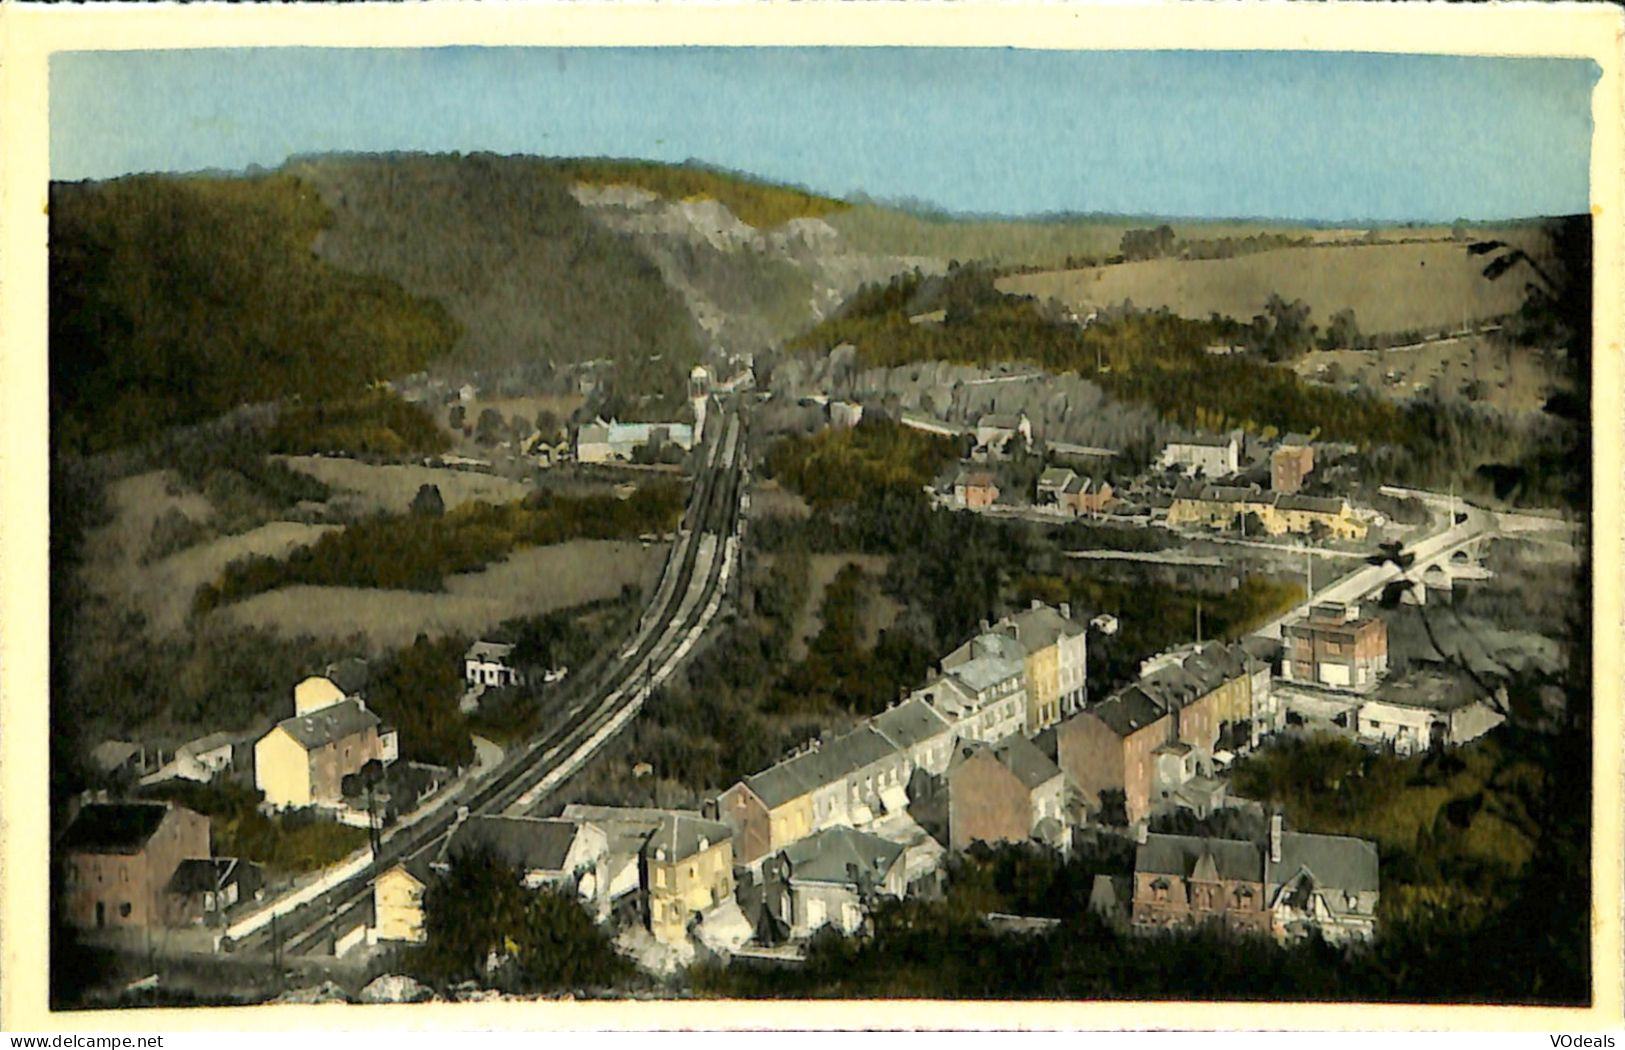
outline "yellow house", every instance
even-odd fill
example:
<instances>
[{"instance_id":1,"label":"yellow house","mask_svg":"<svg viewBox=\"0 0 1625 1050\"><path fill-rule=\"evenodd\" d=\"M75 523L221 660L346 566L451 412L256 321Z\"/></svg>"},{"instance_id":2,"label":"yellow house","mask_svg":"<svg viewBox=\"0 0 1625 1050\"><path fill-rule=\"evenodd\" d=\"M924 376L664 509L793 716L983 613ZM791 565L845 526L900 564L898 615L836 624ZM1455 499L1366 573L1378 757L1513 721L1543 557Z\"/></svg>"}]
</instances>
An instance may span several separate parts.
<instances>
[{"instance_id":1,"label":"yellow house","mask_svg":"<svg viewBox=\"0 0 1625 1050\"><path fill-rule=\"evenodd\" d=\"M295 709L295 715L304 715L343 702L348 698L344 691L330 678L323 676L309 676L296 685L293 692Z\"/></svg>"},{"instance_id":2,"label":"yellow house","mask_svg":"<svg viewBox=\"0 0 1625 1050\"><path fill-rule=\"evenodd\" d=\"M779 763L736 784L718 797L718 814L735 832L740 861L748 863L812 834L816 827L815 792L843 779L842 771L831 775L818 752L810 752Z\"/></svg>"},{"instance_id":3,"label":"yellow house","mask_svg":"<svg viewBox=\"0 0 1625 1050\"><path fill-rule=\"evenodd\" d=\"M1141 684L1154 696L1159 695L1159 688L1170 687L1181 692L1177 701L1183 727L1188 713L1193 723L1187 743L1202 743L1222 737L1225 724L1240 727L1254 719L1253 670L1255 665L1241 645L1210 642L1181 646L1148 659L1140 665Z\"/></svg>"},{"instance_id":4,"label":"yellow house","mask_svg":"<svg viewBox=\"0 0 1625 1050\"><path fill-rule=\"evenodd\" d=\"M376 940L422 943L426 940L423 905L424 895L432 875L426 863L409 861L399 863L380 874L374 881L374 936Z\"/></svg>"},{"instance_id":5,"label":"yellow house","mask_svg":"<svg viewBox=\"0 0 1625 1050\"><path fill-rule=\"evenodd\" d=\"M727 901L734 893L733 866L734 857L731 831L726 824L675 812L665 816L642 849L650 931L664 943L680 943L686 939L689 918Z\"/></svg>"},{"instance_id":6,"label":"yellow house","mask_svg":"<svg viewBox=\"0 0 1625 1050\"><path fill-rule=\"evenodd\" d=\"M375 759L386 763L395 757L394 730L381 726L381 720L359 700L351 699L283 720L255 744L255 781L267 804L279 808L338 803L342 798L342 779Z\"/></svg>"},{"instance_id":7,"label":"yellow house","mask_svg":"<svg viewBox=\"0 0 1625 1050\"><path fill-rule=\"evenodd\" d=\"M1220 529L1230 527L1240 515L1254 515L1265 532L1271 535L1294 534L1311 535L1318 525L1334 538L1356 540L1363 539L1369 530L1367 524L1355 515L1346 500L1290 494L1262 493L1237 487L1207 486L1198 494L1181 494L1169 506L1167 521L1171 527L1194 526Z\"/></svg>"},{"instance_id":8,"label":"yellow house","mask_svg":"<svg viewBox=\"0 0 1625 1050\"><path fill-rule=\"evenodd\" d=\"M1028 609L1000 620L994 631L1015 641L1022 648L1026 682L1027 704L1026 733L1032 735L1059 723L1063 714L1069 714L1081 705L1086 659L1086 627L1071 620L1069 605L1064 604L1058 609L1035 600Z\"/></svg>"}]
</instances>

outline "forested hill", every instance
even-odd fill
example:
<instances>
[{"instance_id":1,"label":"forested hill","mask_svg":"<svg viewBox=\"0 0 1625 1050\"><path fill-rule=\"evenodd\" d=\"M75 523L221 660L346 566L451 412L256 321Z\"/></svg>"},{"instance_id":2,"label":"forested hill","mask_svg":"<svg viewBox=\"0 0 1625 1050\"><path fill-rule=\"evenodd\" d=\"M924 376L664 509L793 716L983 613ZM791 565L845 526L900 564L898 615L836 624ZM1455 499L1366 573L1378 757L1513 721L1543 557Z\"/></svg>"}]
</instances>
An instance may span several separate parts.
<instances>
[{"instance_id":1,"label":"forested hill","mask_svg":"<svg viewBox=\"0 0 1625 1050\"><path fill-rule=\"evenodd\" d=\"M251 178L131 177L107 182L52 185L50 197L50 405L56 447L91 452L143 440L167 427L200 421L242 403L299 395L323 397L355 390L370 381L417 370L452 349L458 325L439 303L410 294L386 278L346 272L312 255L310 246L330 217L312 187L285 173Z\"/></svg>"},{"instance_id":2,"label":"forested hill","mask_svg":"<svg viewBox=\"0 0 1625 1050\"><path fill-rule=\"evenodd\" d=\"M291 396L328 397L442 362L460 370L497 369L523 361L615 359L631 388L678 386L700 350L699 331L682 300L632 242L595 222L570 194L568 181L546 161L482 156L338 156L295 160L277 172L240 177L146 176L53 186L51 197L51 341L52 411L59 447L98 450L142 440L170 426L204 420L241 403Z\"/></svg>"},{"instance_id":3,"label":"forested hill","mask_svg":"<svg viewBox=\"0 0 1625 1050\"><path fill-rule=\"evenodd\" d=\"M683 380L701 351L700 332L682 300L634 243L597 223L570 193L570 181L547 159L496 155L331 155L291 160L284 170L316 187L335 218L316 243L317 255L342 269L387 276L411 292L442 302L463 329L451 356L456 365L472 369L499 369L525 362L615 360L628 387L645 390Z\"/></svg>"}]
</instances>

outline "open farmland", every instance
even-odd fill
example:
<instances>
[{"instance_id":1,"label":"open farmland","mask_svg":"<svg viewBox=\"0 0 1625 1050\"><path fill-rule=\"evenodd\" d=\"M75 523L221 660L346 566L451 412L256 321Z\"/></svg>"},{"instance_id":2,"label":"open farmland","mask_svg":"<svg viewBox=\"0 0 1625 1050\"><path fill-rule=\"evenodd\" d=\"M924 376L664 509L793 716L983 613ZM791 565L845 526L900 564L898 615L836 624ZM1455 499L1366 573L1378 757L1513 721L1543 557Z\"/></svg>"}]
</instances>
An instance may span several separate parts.
<instances>
[{"instance_id":1,"label":"open farmland","mask_svg":"<svg viewBox=\"0 0 1625 1050\"><path fill-rule=\"evenodd\" d=\"M408 509L420 486L427 484L437 486L448 509L477 500L495 503L504 503L523 498L530 491L526 486L505 478L469 471L398 464L377 465L351 459L308 456L279 457L291 467L317 478L330 486L339 498L349 494L357 513L383 512L402 513Z\"/></svg>"},{"instance_id":2,"label":"open farmland","mask_svg":"<svg viewBox=\"0 0 1625 1050\"><path fill-rule=\"evenodd\" d=\"M1468 254L1463 244L1445 241L1280 249L1220 260L1164 259L1006 277L997 283L1000 291L1057 299L1077 311L1131 301L1139 308L1166 307L1180 316L1203 319L1214 313L1246 321L1261 311L1271 293L1308 303L1312 310L1311 321L1322 325L1336 312L1352 307L1361 332L1374 334L1413 331L1431 333L1514 312L1523 301L1522 280L1489 281L1482 276L1483 259Z\"/></svg>"},{"instance_id":3,"label":"open farmland","mask_svg":"<svg viewBox=\"0 0 1625 1050\"><path fill-rule=\"evenodd\" d=\"M1525 348L1499 348L1480 335L1431 341L1415 346L1390 348L1383 351L1338 350L1310 353L1291 365L1303 378L1338 386L1351 382L1392 399L1405 400L1433 390L1445 397L1464 397L1510 413L1538 412L1561 380L1548 359Z\"/></svg>"},{"instance_id":4,"label":"open farmland","mask_svg":"<svg viewBox=\"0 0 1625 1050\"><path fill-rule=\"evenodd\" d=\"M536 615L617 595L628 584L640 586L649 594L657 584L668 546L624 541L574 541L564 544L520 550L481 571L448 577L444 593L341 587L291 586L254 596L212 613L211 617L234 626L263 628L285 636L309 635L324 639L342 639L362 633L374 652L407 646L421 633L433 638L455 633L474 634L521 615Z\"/></svg>"},{"instance_id":5,"label":"open farmland","mask_svg":"<svg viewBox=\"0 0 1625 1050\"><path fill-rule=\"evenodd\" d=\"M142 614L151 635L158 637L174 634L184 626L196 588L216 577L229 562L254 554L279 557L336 527L283 521L270 523L240 534L227 536L200 543L145 565L140 559L157 518L174 508L195 521L207 521L214 511L206 499L195 493L173 489L169 472L153 471L120 479L109 486L108 499L113 521L87 535L85 578L95 590Z\"/></svg>"},{"instance_id":6,"label":"open farmland","mask_svg":"<svg viewBox=\"0 0 1625 1050\"><path fill-rule=\"evenodd\" d=\"M938 217L862 204L824 217L851 250L881 254L992 262L1004 266L1060 266L1070 256L1105 258L1118 254L1125 231L1162 225L1162 219L1112 216L1087 216L1029 219ZM1366 229L1324 228L1242 221L1199 221L1166 219L1180 240L1199 241L1277 234L1321 242L1350 240L1365 235ZM1412 229L1377 232L1396 237L1442 236L1446 231Z\"/></svg>"}]
</instances>

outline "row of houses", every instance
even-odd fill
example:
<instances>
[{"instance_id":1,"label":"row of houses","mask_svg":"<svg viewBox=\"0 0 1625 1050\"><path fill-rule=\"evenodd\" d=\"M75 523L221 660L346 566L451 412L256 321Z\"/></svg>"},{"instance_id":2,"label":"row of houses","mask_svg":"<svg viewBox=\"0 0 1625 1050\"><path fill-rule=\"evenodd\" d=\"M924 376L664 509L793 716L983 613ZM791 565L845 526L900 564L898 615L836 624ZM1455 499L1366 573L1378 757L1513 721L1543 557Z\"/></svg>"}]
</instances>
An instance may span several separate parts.
<instances>
[{"instance_id":1,"label":"row of houses","mask_svg":"<svg viewBox=\"0 0 1625 1050\"><path fill-rule=\"evenodd\" d=\"M719 817L735 830L741 860L749 864L827 828L867 824L878 816L903 811L909 806L909 786L917 773L934 779L949 775L950 765L977 757L955 749L989 744L1011 764L1008 740L1040 733L1083 705L1087 672L1086 625L1072 619L1070 606L1051 607L1036 602L1028 609L1000 620L942 658L939 673L900 703L830 741L815 741L805 749L725 790L716 801Z\"/></svg>"},{"instance_id":2,"label":"row of houses","mask_svg":"<svg viewBox=\"0 0 1625 1050\"><path fill-rule=\"evenodd\" d=\"M1203 817L1226 804L1226 784L1215 776L1215 762L1249 749L1283 724L1271 687L1271 663L1257 644L1218 642L1182 647L1143 663L1137 680L1063 722L1057 731L1058 765L1082 793L1085 804L1099 813L1109 792L1121 792L1127 821L1136 825L1165 809L1186 808Z\"/></svg>"},{"instance_id":3,"label":"row of houses","mask_svg":"<svg viewBox=\"0 0 1625 1050\"><path fill-rule=\"evenodd\" d=\"M1346 499L1267 491L1254 486L1232 486L1201 484L1181 484L1175 491L1167 511L1167 522L1170 527L1198 527L1224 530L1254 517L1264 532L1272 536L1289 534L1312 536L1322 531L1330 538L1356 540L1364 539L1370 529L1368 523L1354 511Z\"/></svg>"},{"instance_id":4,"label":"row of houses","mask_svg":"<svg viewBox=\"0 0 1625 1050\"><path fill-rule=\"evenodd\" d=\"M1239 431L1220 436L1199 437L1168 442L1156 461L1162 469L1176 469L1188 475L1199 476L1213 482L1241 473L1243 437ZM1306 434L1287 434L1269 451L1270 490L1284 494L1298 493L1315 467L1315 451L1311 440Z\"/></svg>"}]
</instances>

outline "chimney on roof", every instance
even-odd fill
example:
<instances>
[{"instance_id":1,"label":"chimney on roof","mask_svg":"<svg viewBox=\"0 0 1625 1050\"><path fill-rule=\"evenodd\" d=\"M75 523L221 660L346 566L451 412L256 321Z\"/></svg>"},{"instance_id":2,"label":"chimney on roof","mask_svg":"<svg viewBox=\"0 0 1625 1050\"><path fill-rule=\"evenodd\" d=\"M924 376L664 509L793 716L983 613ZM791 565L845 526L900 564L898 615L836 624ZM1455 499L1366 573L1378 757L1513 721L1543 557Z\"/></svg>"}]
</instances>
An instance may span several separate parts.
<instances>
[{"instance_id":1,"label":"chimney on roof","mask_svg":"<svg viewBox=\"0 0 1625 1050\"><path fill-rule=\"evenodd\" d=\"M1281 860L1281 843L1283 832L1283 817L1277 813L1272 815L1270 823L1269 841L1270 859L1271 863L1279 864Z\"/></svg>"},{"instance_id":2,"label":"chimney on roof","mask_svg":"<svg viewBox=\"0 0 1625 1050\"><path fill-rule=\"evenodd\" d=\"M1140 845L1145 845L1148 840L1148 823L1143 820L1135 824L1135 842Z\"/></svg>"},{"instance_id":3,"label":"chimney on roof","mask_svg":"<svg viewBox=\"0 0 1625 1050\"><path fill-rule=\"evenodd\" d=\"M703 852L707 850L710 844L708 837L702 835L698 841L698 846L699 852Z\"/></svg>"},{"instance_id":4,"label":"chimney on roof","mask_svg":"<svg viewBox=\"0 0 1625 1050\"><path fill-rule=\"evenodd\" d=\"M1063 619L1070 620L1071 618L1071 607L1069 602L1061 602L1059 606L1060 613Z\"/></svg>"},{"instance_id":5,"label":"chimney on roof","mask_svg":"<svg viewBox=\"0 0 1625 1050\"><path fill-rule=\"evenodd\" d=\"M984 633L990 631L991 627L989 620L984 618L980 622L980 630Z\"/></svg>"},{"instance_id":6,"label":"chimney on roof","mask_svg":"<svg viewBox=\"0 0 1625 1050\"><path fill-rule=\"evenodd\" d=\"M1030 610L1037 610L1042 607L1043 604L1041 600L1037 598L1033 598L1030 602Z\"/></svg>"}]
</instances>

